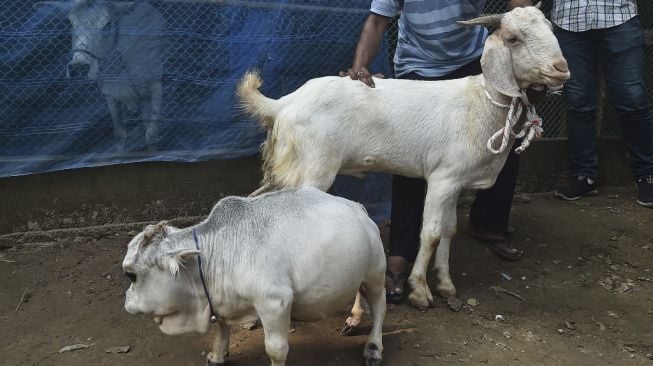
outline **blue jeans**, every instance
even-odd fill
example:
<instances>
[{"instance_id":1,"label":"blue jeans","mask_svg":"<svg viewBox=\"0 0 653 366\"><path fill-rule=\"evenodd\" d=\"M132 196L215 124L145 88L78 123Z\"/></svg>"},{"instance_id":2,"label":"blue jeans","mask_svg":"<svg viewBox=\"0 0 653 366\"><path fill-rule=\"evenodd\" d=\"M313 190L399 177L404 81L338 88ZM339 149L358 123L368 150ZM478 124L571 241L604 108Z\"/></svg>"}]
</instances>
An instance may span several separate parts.
<instances>
[{"instance_id":1,"label":"blue jeans","mask_svg":"<svg viewBox=\"0 0 653 366\"><path fill-rule=\"evenodd\" d=\"M564 88L564 95L567 105L567 127L572 175L596 178L598 165L596 120L598 104L598 66L600 65L606 82L606 86L622 125L623 137L631 158L631 169L637 179L653 173L653 115L651 111L644 81L645 68L645 46L642 28L638 17L634 17L625 23L615 27L581 32L570 32L555 26L554 31L571 72L571 79L566 82Z\"/></svg>"}]
</instances>

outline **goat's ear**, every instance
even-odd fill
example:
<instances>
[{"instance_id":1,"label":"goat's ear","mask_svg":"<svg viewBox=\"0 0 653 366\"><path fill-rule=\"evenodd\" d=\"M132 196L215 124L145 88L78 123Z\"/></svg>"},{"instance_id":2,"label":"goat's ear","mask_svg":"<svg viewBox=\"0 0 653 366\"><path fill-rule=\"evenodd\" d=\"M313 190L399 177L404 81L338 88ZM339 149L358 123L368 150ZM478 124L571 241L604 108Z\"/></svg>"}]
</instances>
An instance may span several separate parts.
<instances>
[{"instance_id":1,"label":"goat's ear","mask_svg":"<svg viewBox=\"0 0 653 366\"><path fill-rule=\"evenodd\" d=\"M517 97L521 96L519 88L514 75L510 49L504 45L500 33L500 29L488 37L485 43L484 50L481 59L481 65L484 77L494 89L505 95L512 97Z\"/></svg>"}]
</instances>

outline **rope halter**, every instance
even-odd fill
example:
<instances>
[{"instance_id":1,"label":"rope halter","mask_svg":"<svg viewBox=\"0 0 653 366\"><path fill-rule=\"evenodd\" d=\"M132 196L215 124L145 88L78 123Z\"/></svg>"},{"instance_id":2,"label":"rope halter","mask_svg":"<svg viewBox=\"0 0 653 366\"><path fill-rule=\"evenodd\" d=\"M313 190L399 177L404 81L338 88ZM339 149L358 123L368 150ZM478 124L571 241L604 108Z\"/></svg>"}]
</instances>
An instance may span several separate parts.
<instances>
[{"instance_id":1,"label":"rope halter","mask_svg":"<svg viewBox=\"0 0 653 366\"><path fill-rule=\"evenodd\" d=\"M510 137L523 138L522 143L514 150L518 154L522 153L530 144L534 138L539 138L543 134L542 119L538 116L534 105L530 104L524 90L521 90L521 97L513 97L511 103L508 105L500 103L492 97L486 87L483 76L480 80L483 90L486 96L493 105L502 108L509 108L505 125L488 139L487 146L488 150L493 154L499 154L505 151L508 145ZM527 120L520 131L516 133L512 130L519 120L525 105ZM502 137L500 146L496 149L494 148L495 142L499 137Z\"/></svg>"}]
</instances>

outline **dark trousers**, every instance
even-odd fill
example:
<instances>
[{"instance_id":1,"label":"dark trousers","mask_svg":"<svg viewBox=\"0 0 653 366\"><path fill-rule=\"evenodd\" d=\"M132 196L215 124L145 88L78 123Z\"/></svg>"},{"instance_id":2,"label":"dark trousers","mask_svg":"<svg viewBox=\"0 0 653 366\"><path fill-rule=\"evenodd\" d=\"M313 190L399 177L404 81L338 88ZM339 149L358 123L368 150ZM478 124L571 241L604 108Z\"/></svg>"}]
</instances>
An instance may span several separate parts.
<instances>
[{"instance_id":1,"label":"dark trousers","mask_svg":"<svg viewBox=\"0 0 653 366\"><path fill-rule=\"evenodd\" d=\"M393 174L392 195L391 226L389 245L389 255L405 257L410 263L414 261L418 253L426 188L426 181L421 178L409 178ZM470 212L470 223L479 228L494 233L503 234L507 229L513 195L516 184L519 161L519 156L511 149L505 165L500 173L494 186L489 189L478 191ZM429 80L442 80L460 78L481 73L480 61L476 60L449 74L441 77L429 78L413 73L401 76L402 79Z\"/></svg>"},{"instance_id":2,"label":"dark trousers","mask_svg":"<svg viewBox=\"0 0 653 366\"><path fill-rule=\"evenodd\" d=\"M571 32L555 27L554 31L571 73L571 79L564 84L564 95L567 106L567 131L572 175L596 178L598 168L596 119L598 106L598 67L601 66L609 94L622 125L623 137L631 158L631 168L637 179L653 173L653 118L644 80L645 72L645 46L642 28L638 17L634 17L625 23L611 28L578 32Z\"/></svg>"}]
</instances>

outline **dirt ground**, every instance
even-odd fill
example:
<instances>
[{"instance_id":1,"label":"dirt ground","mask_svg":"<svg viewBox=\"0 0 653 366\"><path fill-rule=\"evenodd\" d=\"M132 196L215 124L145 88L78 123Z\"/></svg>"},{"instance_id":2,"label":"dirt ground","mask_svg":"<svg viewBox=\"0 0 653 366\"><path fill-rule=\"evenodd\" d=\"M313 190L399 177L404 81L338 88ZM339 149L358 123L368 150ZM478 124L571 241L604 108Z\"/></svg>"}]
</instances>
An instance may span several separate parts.
<instances>
[{"instance_id":1,"label":"dirt ground","mask_svg":"<svg viewBox=\"0 0 653 366\"><path fill-rule=\"evenodd\" d=\"M515 205L512 222L517 229L514 239L524 247L527 255L518 263L503 262L461 231L454 241L451 258L452 277L458 289L458 296L465 304L459 312L453 311L444 300L438 299L434 307L423 313L407 305L389 308L384 327L385 365L485 364L490 365L653 365L653 211L635 205L632 192L614 188L603 190L599 196L572 203L560 202L549 193L521 197ZM214 334L167 337L160 332L151 318L129 315L123 308L124 294L129 282L122 276L121 263L128 240L143 224L16 236L17 245L0 253L0 365L202 365ZM370 320L365 316L363 329L351 337L340 337L337 333L347 311L343 309L342 314L317 323L292 323L288 365L359 365ZM254 365L269 364L264 352L262 330L234 329L231 340L230 365ZM90 348L58 353L64 346L86 343ZM108 348L130 346L128 353L107 353ZM459 222L465 222L465 208L463 204Z\"/></svg>"}]
</instances>

